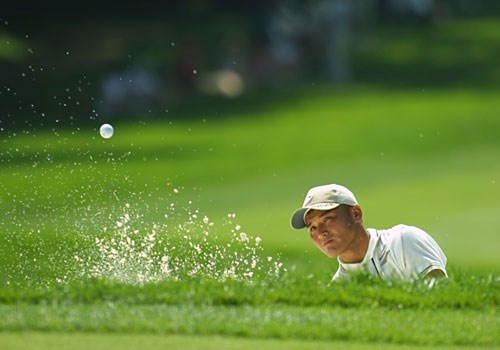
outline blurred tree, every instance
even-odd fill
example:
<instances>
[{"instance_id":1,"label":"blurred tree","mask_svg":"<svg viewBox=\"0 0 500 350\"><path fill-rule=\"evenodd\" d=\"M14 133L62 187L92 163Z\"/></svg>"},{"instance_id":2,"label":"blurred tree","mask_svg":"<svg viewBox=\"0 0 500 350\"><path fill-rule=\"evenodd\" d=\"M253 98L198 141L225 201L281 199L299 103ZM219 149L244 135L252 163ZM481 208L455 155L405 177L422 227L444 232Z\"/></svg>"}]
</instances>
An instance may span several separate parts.
<instances>
[{"instance_id":1,"label":"blurred tree","mask_svg":"<svg viewBox=\"0 0 500 350\"><path fill-rule=\"evenodd\" d=\"M193 108L197 101L215 96L233 98L252 93L262 93L263 88L284 89L295 83L318 81L339 83L364 82L382 84L396 83L407 86L414 84L450 84L456 81L490 83L496 82L494 53L496 49L493 20L481 28L467 29L466 25L455 33L445 29L436 32L434 25L442 18L464 15L494 15L500 13L500 2L491 0L464 1L454 0L283 0L240 2L225 0L175 0L138 6L136 2L98 2L94 0L71 3L61 0L54 0L48 5L35 1L0 5L0 121L2 125L47 125L57 123L92 123L102 113L112 114L114 109L120 118L153 111L151 115L176 108ZM127 96L115 108L107 108L116 95ZM139 96L134 84L155 90Z\"/></svg>"}]
</instances>

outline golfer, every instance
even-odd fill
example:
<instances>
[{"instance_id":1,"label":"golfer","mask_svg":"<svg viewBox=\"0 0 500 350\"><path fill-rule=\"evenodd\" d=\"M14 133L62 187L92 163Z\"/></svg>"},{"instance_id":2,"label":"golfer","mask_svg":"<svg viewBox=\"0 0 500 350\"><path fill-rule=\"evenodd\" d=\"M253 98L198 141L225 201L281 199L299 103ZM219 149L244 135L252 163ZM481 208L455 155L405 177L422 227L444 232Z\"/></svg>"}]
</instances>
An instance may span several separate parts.
<instances>
[{"instance_id":1,"label":"golfer","mask_svg":"<svg viewBox=\"0 0 500 350\"><path fill-rule=\"evenodd\" d=\"M409 281L424 277L447 276L446 267L446 257L440 247L432 237L424 231L416 227L401 224L388 229L364 228L362 211L353 193L346 187L336 184L328 184L310 189L306 196L303 206L295 211L291 219L291 226L296 229L307 228L311 238L318 248L329 257L338 257L339 267L332 280L344 279L354 272L367 272L384 280L391 279L400 279Z\"/></svg>"}]
</instances>

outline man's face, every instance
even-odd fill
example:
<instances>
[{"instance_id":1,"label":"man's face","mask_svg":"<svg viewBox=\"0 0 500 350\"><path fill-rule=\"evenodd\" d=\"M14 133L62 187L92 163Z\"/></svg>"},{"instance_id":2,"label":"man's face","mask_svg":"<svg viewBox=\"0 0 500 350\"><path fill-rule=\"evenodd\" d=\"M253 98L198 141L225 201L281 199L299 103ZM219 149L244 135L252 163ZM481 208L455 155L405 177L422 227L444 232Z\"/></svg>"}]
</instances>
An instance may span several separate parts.
<instances>
[{"instance_id":1,"label":"man's face","mask_svg":"<svg viewBox=\"0 0 500 350\"><path fill-rule=\"evenodd\" d=\"M353 207L342 205L334 209L328 211L312 210L308 212L305 218L305 222L311 238L318 248L329 257L337 257L346 251L351 245L355 236L355 229L352 211Z\"/></svg>"}]
</instances>

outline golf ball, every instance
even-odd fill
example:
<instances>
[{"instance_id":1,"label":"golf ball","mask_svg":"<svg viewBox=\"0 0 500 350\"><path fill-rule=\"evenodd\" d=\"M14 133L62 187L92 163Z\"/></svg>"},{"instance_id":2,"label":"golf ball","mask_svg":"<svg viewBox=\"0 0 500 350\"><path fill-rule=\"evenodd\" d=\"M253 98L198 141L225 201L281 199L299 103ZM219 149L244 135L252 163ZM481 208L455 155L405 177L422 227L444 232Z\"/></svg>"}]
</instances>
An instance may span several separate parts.
<instances>
[{"instance_id":1,"label":"golf ball","mask_svg":"<svg viewBox=\"0 0 500 350\"><path fill-rule=\"evenodd\" d=\"M100 134L102 137L107 139L112 137L114 132L112 125L106 123L106 124L101 125L100 130Z\"/></svg>"}]
</instances>

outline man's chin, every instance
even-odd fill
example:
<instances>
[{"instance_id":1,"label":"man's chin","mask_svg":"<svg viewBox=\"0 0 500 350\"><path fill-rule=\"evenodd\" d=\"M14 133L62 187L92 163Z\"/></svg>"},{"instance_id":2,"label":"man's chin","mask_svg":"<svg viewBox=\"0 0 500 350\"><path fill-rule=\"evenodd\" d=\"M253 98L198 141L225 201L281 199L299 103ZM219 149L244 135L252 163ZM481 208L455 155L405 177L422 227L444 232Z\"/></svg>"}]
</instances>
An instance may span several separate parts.
<instances>
[{"instance_id":1,"label":"man's chin","mask_svg":"<svg viewBox=\"0 0 500 350\"><path fill-rule=\"evenodd\" d=\"M337 250L327 250L323 251L325 255L326 255L331 258L337 258L339 254Z\"/></svg>"}]
</instances>

